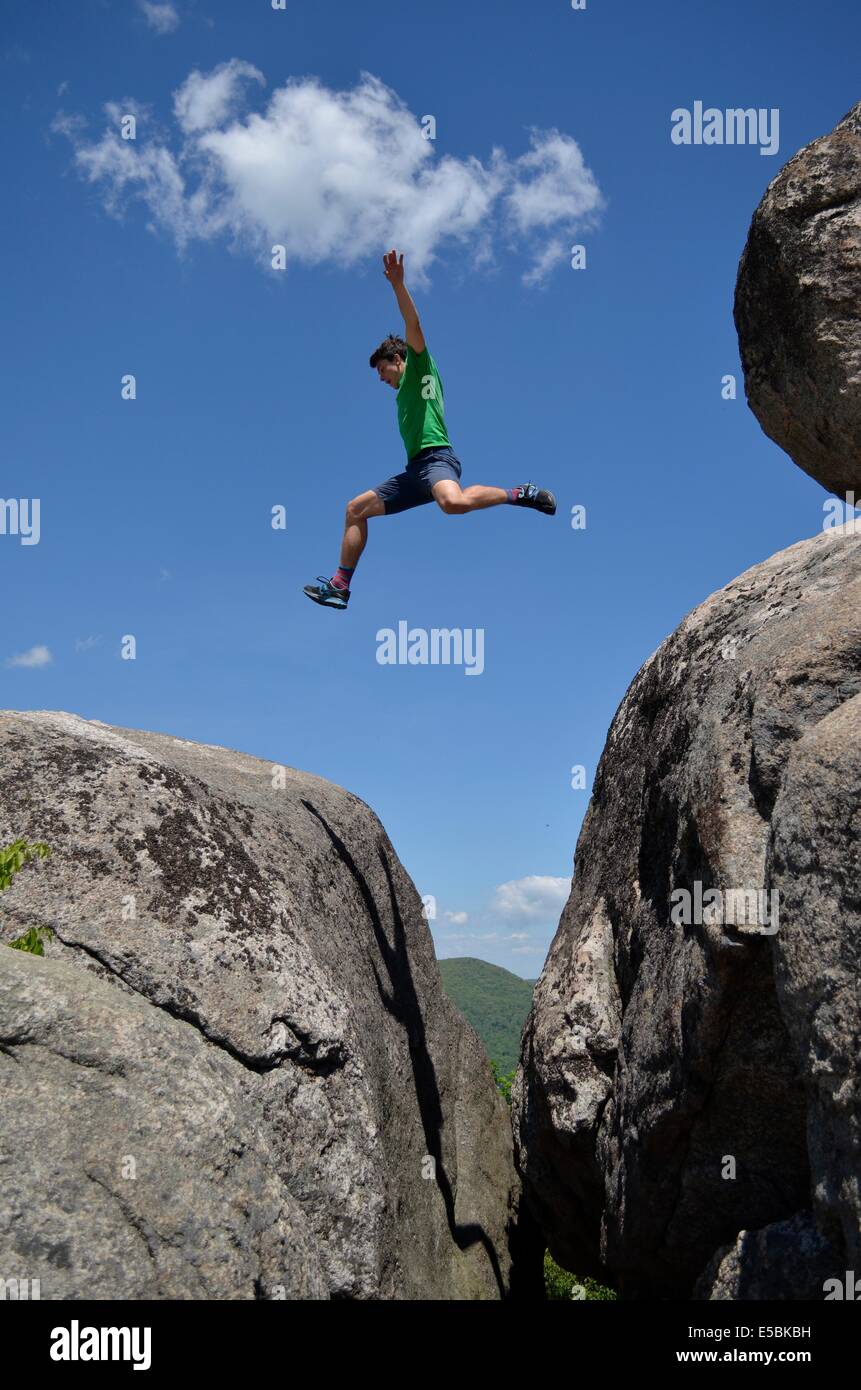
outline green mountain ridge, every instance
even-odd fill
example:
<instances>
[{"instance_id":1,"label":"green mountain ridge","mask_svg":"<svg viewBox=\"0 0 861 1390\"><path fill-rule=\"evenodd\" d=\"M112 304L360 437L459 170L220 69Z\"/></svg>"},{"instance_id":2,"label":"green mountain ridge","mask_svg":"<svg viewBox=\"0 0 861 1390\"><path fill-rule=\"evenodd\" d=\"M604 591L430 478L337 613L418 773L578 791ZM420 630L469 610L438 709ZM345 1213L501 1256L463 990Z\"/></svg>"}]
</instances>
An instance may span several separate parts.
<instances>
[{"instance_id":1,"label":"green mountain ridge","mask_svg":"<svg viewBox=\"0 0 861 1390\"><path fill-rule=\"evenodd\" d=\"M477 958L458 957L438 960L444 989L452 1001L475 1030L484 1045L490 1059L497 1063L500 1073L506 1075L516 1068L519 1060L521 1032L531 1006L532 994L536 980L526 980L499 966Z\"/></svg>"}]
</instances>

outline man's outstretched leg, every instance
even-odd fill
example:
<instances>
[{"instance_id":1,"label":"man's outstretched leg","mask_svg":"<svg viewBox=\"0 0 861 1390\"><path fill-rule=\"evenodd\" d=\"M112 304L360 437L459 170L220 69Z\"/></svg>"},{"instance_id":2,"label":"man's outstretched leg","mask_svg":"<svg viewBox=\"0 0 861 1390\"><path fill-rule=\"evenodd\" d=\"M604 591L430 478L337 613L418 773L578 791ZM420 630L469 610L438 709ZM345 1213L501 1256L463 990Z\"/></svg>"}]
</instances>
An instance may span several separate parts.
<instances>
[{"instance_id":1,"label":"man's outstretched leg","mask_svg":"<svg viewBox=\"0 0 861 1390\"><path fill-rule=\"evenodd\" d=\"M386 505L377 492L370 490L352 499L347 506L338 569L331 579L318 575L319 586L308 585L304 587L305 594L314 601L330 607L346 608L349 600L352 575L367 542L367 518L384 514Z\"/></svg>"},{"instance_id":2,"label":"man's outstretched leg","mask_svg":"<svg viewBox=\"0 0 861 1390\"><path fill-rule=\"evenodd\" d=\"M554 494L531 483L510 489L480 485L473 485L464 489L452 479L443 479L432 485L433 497L443 511L451 515L457 515L505 503L535 509L552 516L556 510L556 499Z\"/></svg>"}]
</instances>

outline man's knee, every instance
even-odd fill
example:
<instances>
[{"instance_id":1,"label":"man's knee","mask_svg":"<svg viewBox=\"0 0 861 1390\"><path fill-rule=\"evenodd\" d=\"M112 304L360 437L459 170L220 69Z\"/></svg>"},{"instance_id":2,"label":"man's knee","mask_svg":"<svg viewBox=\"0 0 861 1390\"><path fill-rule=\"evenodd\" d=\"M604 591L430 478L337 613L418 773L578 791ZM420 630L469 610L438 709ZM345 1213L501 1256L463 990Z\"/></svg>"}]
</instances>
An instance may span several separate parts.
<instances>
[{"instance_id":1,"label":"man's knee","mask_svg":"<svg viewBox=\"0 0 861 1390\"><path fill-rule=\"evenodd\" d=\"M348 502L346 509L346 518L348 523L355 523L373 515L378 514L383 510L378 497L375 493L371 498L362 495L355 497Z\"/></svg>"},{"instance_id":2,"label":"man's knee","mask_svg":"<svg viewBox=\"0 0 861 1390\"><path fill-rule=\"evenodd\" d=\"M441 510L447 515L459 515L469 510L468 502L462 490L452 481L448 481L438 484L434 492L434 497Z\"/></svg>"},{"instance_id":3,"label":"man's knee","mask_svg":"<svg viewBox=\"0 0 861 1390\"><path fill-rule=\"evenodd\" d=\"M456 498L445 496L437 499L439 507L447 515L455 516L463 514L469 510L469 504L462 498Z\"/></svg>"}]
</instances>

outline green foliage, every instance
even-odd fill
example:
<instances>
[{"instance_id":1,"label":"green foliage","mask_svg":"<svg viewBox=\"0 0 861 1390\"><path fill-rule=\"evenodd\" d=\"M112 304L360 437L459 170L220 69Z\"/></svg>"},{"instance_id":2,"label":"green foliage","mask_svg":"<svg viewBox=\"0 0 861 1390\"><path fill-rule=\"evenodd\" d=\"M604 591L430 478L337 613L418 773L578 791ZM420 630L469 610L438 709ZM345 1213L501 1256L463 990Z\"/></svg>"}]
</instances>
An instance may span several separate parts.
<instances>
[{"instance_id":1,"label":"green foliage","mask_svg":"<svg viewBox=\"0 0 861 1390\"><path fill-rule=\"evenodd\" d=\"M42 842L29 843L23 839L18 839L6 848L0 850L0 891L7 889L10 885L15 875L27 863L36 858L46 858L51 852L49 846Z\"/></svg>"},{"instance_id":2,"label":"green foliage","mask_svg":"<svg viewBox=\"0 0 861 1390\"><path fill-rule=\"evenodd\" d=\"M50 927L31 927L26 933L7 944L13 949L18 949L35 955L44 956L42 941L43 935L49 939L55 934Z\"/></svg>"},{"instance_id":3,"label":"green foliage","mask_svg":"<svg viewBox=\"0 0 861 1390\"><path fill-rule=\"evenodd\" d=\"M493 1079L498 1088L509 1106L511 1105L511 1088L516 1071L516 1067L507 1074L502 1074L499 1065L495 1060L491 1058L490 1063Z\"/></svg>"},{"instance_id":4,"label":"green foliage","mask_svg":"<svg viewBox=\"0 0 861 1390\"><path fill-rule=\"evenodd\" d=\"M19 839L0 851L0 891L7 889L11 884L14 877L25 865L35 859L45 859L50 853L50 847L42 842L28 842L24 839ZM43 937L51 938L54 934L50 927L31 927L26 933L7 944L12 948L40 956L44 955Z\"/></svg>"},{"instance_id":5,"label":"green foliage","mask_svg":"<svg viewBox=\"0 0 861 1390\"><path fill-rule=\"evenodd\" d=\"M553 1259L550 1252L546 1249L544 1259L544 1278L546 1298L555 1300L614 1301L619 1297L616 1292L590 1278L581 1279L560 1267Z\"/></svg>"}]
</instances>

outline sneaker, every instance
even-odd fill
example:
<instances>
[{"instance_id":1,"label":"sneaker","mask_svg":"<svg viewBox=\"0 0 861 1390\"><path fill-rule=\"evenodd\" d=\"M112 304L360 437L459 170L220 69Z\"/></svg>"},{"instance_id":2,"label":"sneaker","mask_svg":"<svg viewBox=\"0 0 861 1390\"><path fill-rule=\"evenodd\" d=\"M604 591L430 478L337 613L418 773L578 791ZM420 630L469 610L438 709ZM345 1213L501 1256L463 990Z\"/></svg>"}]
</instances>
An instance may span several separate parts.
<instances>
[{"instance_id":1,"label":"sneaker","mask_svg":"<svg viewBox=\"0 0 861 1390\"><path fill-rule=\"evenodd\" d=\"M304 593L312 600L325 606L342 609L346 609L350 595L349 589L343 589L332 584L330 579L324 576L317 576L321 582L319 586L308 585L304 586Z\"/></svg>"},{"instance_id":2,"label":"sneaker","mask_svg":"<svg viewBox=\"0 0 861 1390\"><path fill-rule=\"evenodd\" d=\"M536 509L550 515L554 515L556 511L556 499L553 493L540 488L529 482L517 489L518 496L514 504Z\"/></svg>"}]
</instances>

